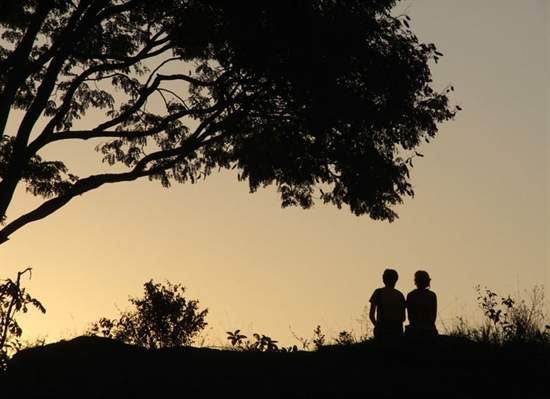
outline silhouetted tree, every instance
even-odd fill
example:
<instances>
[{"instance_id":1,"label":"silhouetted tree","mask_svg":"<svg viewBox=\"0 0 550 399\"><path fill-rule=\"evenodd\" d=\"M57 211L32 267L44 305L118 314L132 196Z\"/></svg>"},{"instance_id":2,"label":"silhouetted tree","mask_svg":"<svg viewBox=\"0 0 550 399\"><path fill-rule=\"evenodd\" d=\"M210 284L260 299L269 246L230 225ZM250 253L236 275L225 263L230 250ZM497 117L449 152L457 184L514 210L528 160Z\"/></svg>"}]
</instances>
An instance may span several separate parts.
<instances>
[{"instance_id":1,"label":"silhouetted tree","mask_svg":"<svg viewBox=\"0 0 550 399\"><path fill-rule=\"evenodd\" d=\"M185 292L185 287L167 282L167 286L155 284L152 280L144 284L144 298L130 298L129 301L136 307L135 311L122 311L118 320L103 318L92 324L87 333L91 335L98 335L123 341L123 342L152 349L165 347L184 346L192 344L194 339L204 328L207 324L204 320L208 312L208 308L199 312L197 299L188 301L182 296Z\"/></svg>"},{"instance_id":2,"label":"silhouetted tree","mask_svg":"<svg viewBox=\"0 0 550 399\"><path fill-rule=\"evenodd\" d=\"M13 353L20 349L21 344L19 340L23 331L15 317L16 314L20 312L27 313L29 305L32 305L45 314L46 310L40 302L25 291L27 290L21 286L21 276L27 273L32 274L32 268L29 267L22 271L17 273L17 277L15 281L8 278L4 280L4 283L0 284L0 370L2 370L7 366L7 361Z\"/></svg>"},{"instance_id":3,"label":"silhouetted tree","mask_svg":"<svg viewBox=\"0 0 550 399\"><path fill-rule=\"evenodd\" d=\"M251 192L274 183L280 193L283 207L295 205L310 209L316 196L323 202L348 206L353 213L391 221L397 216L391 207L414 194L408 176L417 147L437 133L437 123L451 119L457 110L448 107L447 89L435 93L428 62L441 56L434 45L421 43L409 29L408 15L393 17L390 12L396 0L286 0L268 1L246 0L22 0L0 2L0 214L5 225L0 231L0 244L21 227L57 211L75 197L106 184L147 177L167 187L174 181L193 183L220 168L238 168L240 180L248 180ZM70 150L61 143L90 140L108 164L120 166L112 172L78 177L63 163L62 155ZM39 207L8 222L7 213L18 183L24 183L29 193L45 198ZM57 147L59 160L48 161L43 158L46 149L53 155Z\"/></svg>"}]
</instances>

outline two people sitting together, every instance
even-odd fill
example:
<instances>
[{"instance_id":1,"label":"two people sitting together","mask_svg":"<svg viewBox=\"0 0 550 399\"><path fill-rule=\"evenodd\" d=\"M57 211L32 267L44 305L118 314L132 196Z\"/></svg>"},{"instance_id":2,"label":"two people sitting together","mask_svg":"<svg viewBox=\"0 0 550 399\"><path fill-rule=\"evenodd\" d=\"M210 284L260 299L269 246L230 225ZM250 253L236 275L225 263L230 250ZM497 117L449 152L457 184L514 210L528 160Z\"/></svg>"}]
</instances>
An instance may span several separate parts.
<instances>
[{"instance_id":1,"label":"two people sitting together","mask_svg":"<svg viewBox=\"0 0 550 399\"><path fill-rule=\"evenodd\" d=\"M395 286L398 279L398 273L392 269L386 269L383 274L384 287L376 289L370 299L370 308L369 317L374 326L374 333L375 339L382 339L395 340L403 337L403 324L406 319L405 311L410 324L406 326L405 338L428 338L437 336L438 334L435 324L437 313L437 295L429 289L431 280L429 275L426 271L418 270L414 276L414 281L417 288L409 293L406 298Z\"/></svg>"}]
</instances>

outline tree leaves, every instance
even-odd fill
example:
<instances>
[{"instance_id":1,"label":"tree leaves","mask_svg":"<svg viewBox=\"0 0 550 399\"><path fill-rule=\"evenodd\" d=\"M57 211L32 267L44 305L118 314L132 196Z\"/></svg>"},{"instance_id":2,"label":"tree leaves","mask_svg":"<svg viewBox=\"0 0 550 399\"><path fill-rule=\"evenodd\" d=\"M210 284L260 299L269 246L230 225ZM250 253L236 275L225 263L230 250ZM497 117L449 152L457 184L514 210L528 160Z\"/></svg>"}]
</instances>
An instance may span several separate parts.
<instances>
[{"instance_id":1,"label":"tree leaves","mask_svg":"<svg viewBox=\"0 0 550 399\"><path fill-rule=\"evenodd\" d=\"M168 188L172 182L195 182L219 168L238 168L240 180L247 180L251 191L274 184L281 198L281 206L312 207L322 185L321 200L379 220L394 220L398 215L391 209L411 193L408 171L399 159L436 135L438 123L452 119L460 107L449 109L447 94L434 92L428 61L442 56L434 44L421 43L409 29L409 16L393 17L389 11L396 1L277 1L238 0L189 2L131 0L127 2L104 2L97 0L77 4L54 0L47 2L25 2L10 9L0 24L3 34L0 50L0 215L5 215L18 182L24 180L30 193L52 199L36 213L26 215L0 231L0 242L31 220L47 216L75 197L106 183L147 177ZM119 165L117 172L92 175L79 179L68 172L60 154L58 160L44 162L39 154L57 140L100 140L96 148L109 165ZM23 122L12 132L5 131L11 107L24 111Z\"/></svg>"}]
</instances>

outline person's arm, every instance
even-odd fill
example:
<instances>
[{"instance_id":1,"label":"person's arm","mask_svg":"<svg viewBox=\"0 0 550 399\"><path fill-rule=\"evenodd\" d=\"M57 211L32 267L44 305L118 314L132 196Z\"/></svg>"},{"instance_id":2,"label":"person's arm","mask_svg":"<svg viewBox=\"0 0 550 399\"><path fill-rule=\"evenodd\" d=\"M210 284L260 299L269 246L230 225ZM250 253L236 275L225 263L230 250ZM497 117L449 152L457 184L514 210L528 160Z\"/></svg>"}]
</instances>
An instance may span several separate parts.
<instances>
[{"instance_id":1,"label":"person's arm","mask_svg":"<svg viewBox=\"0 0 550 399\"><path fill-rule=\"evenodd\" d=\"M376 310L378 305L379 297L379 291L380 290L376 289L371 296L369 300L370 304L369 317L370 321L376 326Z\"/></svg>"},{"instance_id":2,"label":"person's arm","mask_svg":"<svg viewBox=\"0 0 550 399\"><path fill-rule=\"evenodd\" d=\"M409 298L409 293L406 298L405 305L407 319L409 320L409 325L410 323L410 319Z\"/></svg>"},{"instance_id":3,"label":"person's arm","mask_svg":"<svg viewBox=\"0 0 550 399\"><path fill-rule=\"evenodd\" d=\"M371 302L369 314L369 318L372 323L376 326L376 316L375 318L376 312L376 304Z\"/></svg>"},{"instance_id":4,"label":"person's arm","mask_svg":"<svg viewBox=\"0 0 550 399\"><path fill-rule=\"evenodd\" d=\"M432 307L433 305L431 317L432 319L432 323L435 325L437 314L437 298L436 294L432 292L433 294L433 302Z\"/></svg>"},{"instance_id":5,"label":"person's arm","mask_svg":"<svg viewBox=\"0 0 550 399\"><path fill-rule=\"evenodd\" d=\"M406 321L406 303L405 298L406 297L402 296L402 313L401 317L403 323L404 322Z\"/></svg>"}]
</instances>

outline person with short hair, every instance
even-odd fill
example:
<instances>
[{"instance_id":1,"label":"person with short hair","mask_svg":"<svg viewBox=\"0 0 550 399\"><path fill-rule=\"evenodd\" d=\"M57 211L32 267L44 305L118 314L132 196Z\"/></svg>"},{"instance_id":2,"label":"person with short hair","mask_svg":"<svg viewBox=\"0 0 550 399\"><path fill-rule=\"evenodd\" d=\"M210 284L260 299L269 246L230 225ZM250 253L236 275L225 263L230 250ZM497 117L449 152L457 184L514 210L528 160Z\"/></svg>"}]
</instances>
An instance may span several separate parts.
<instances>
[{"instance_id":1,"label":"person with short hair","mask_svg":"<svg viewBox=\"0 0 550 399\"><path fill-rule=\"evenodd\" d=\"M437 297L435 293L430 290L431 279L428 273L422 270L418 270L414 276L414 281L417 288L409 293L406 300L406 305L409 324L406 328L405 332L405 336L409 338L427 338L437 336L438 332L435 324L437 313Z\"/></svg>"},{"instance_id":2,"label":"person with short hair","mask_svg":"<svg viewBox=\"0 0 550 399\"><path fill-rule=\"evenodd\" d=\"M369 318L374 325L374 333L375 339L388 340L394 340L402 338L403 334L403 324L406 318L405 311L405 296L398 290L394 288L398 279L398 273L392 269L386 269L383 274L384 287L376 289L373 293L369 301L371 305L370 306Z\"/></svg>"}]
</instances>

